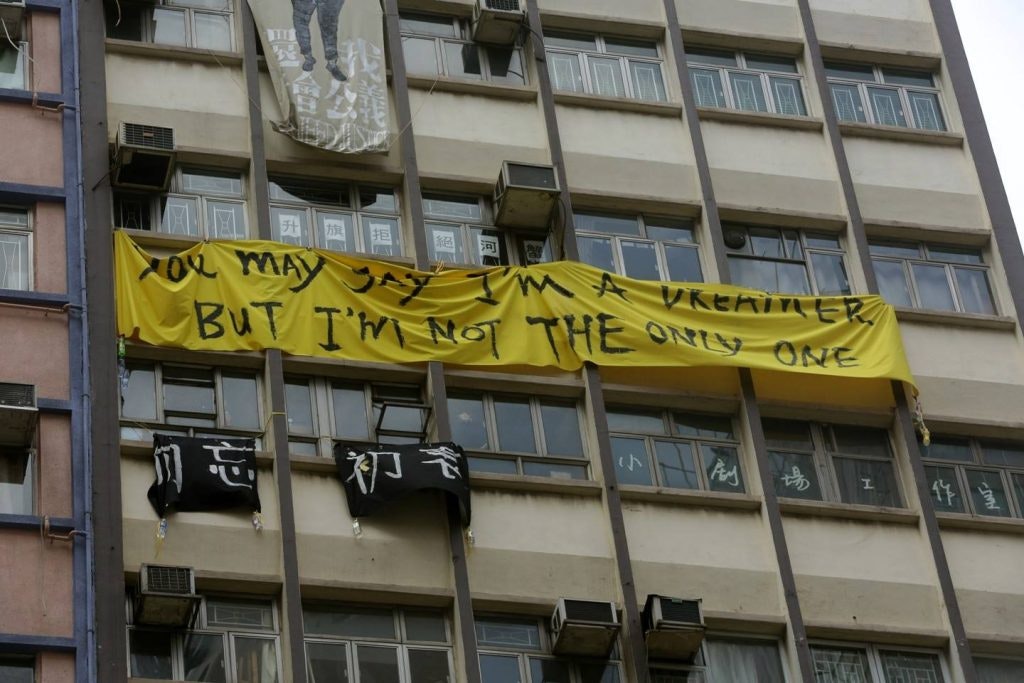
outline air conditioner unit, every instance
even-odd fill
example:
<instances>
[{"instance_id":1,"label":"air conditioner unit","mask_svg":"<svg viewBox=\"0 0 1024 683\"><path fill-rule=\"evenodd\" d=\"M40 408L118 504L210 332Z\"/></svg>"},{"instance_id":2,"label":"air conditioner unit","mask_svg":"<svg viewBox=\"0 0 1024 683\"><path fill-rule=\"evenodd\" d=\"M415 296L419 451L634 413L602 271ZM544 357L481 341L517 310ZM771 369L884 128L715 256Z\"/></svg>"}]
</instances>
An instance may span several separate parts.
<instances>
[{"instance_id":1,"label":"air conditioner unit","mask_svg":"<svg viewBox=\"0 0 1024 683\"><path fill-rule=\"evenodd\" d=\"M6 33L0 35L0 39L6 40L7 34L16 41L21 35L21 29L25 8L25 4L24 0L0 0L0 21L2 21L6 29Z\"/></svg>"},{"instance_id":2,"label":"air conditioner unit","mask_svg":"<svg viewBox=\"0 0 1024 683\"><path fill-rule=\"evenodd\" d=\"M515 43L524 21L524 12L520 5L520 0L476 0L474 7L472 27L472 39L477 42L502 45L511 45Z\"/></svg>"},{"instance_id":3,"label":"air conditioner unit","mask_svg":"<svg viewBox=\"0 0 1024 683\"><path fill-rule=\"evenodd\" d=\"M131 123L121 123L115 150L114 182L119 186L155 190L167 190L174 170L175 154L174 131L170 128Z\"/></svg>"},{"instance_id":4,"label":"air conditioner unit","mask_svg":"<svg viewBox=\"0 0 1024 683\"><path fill-rule=\"evenodd\" d=\"M649 657L653 658L692 661L698 653L704 637L705 629L700 600L687 600L649 594L642 615L642 622Z\"/></svg>"},{"instance_id":5,"label":"air conditioner unit","mask_svg":"<svg viewBox=\"0 0 1024 683\"><path fill-rule=\"evenodd\" d=\"M36 402L36 390L35 385L10 383L0 383L0 444L19 446L28 446L32 443L38 420L38 410Z\"/></svg>"},{"instance_id":6,"label":"air conditioner unit","mask_svg":"<svg viewBox=\"0 0 1024 683\"><path fill-rule=\"evenodd\" d=\"M193 626L202 598L195 593L194 576L193 568L142 564L140 574L140 589L135 599L134 620L137 625L159 626L185 628Z\"/></svg>"},{"instance_id":7,"label":"air conditioner unit","mask_svg":"<svg viewBox=\"0 0 1024 683\"><path fill-rule=\"evenodd\" d=\"M553 652L559 655L607 657L615 643L620 627L617 610L614 603L609 602L563 599L558 601L551 620L551 629L553 641Z\"/></svg>"},{"instance_id":8,"label":"air conditioner unit","mask_svg":"<svg viewBox=\"0 0 1024 683\"><path fill-rule=\"evenodd\" d=\"M521 163L504 161L494 192L495 219L497 224L504 227L523 228L545 230L549 228L552 214L559 199L560 189L554 166Z\"/></svg>"}]
</instances>

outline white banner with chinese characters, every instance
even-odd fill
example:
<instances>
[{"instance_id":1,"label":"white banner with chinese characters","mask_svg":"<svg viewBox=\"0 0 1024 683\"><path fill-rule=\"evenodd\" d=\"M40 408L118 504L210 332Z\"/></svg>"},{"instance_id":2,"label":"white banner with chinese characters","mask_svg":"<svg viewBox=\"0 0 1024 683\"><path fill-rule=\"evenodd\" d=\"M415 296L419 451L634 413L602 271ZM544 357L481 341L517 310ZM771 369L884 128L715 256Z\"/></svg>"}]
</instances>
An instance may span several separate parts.
<instances>
[{"instance_id":1,"label":"white banner with chinese characters","mask_svg":"<svg viewBox=\"0 0 1024 683\"><path fill-rule=\"evenodd\" d=\"M276 129L301 142L327 150L348 153L382 152L388 150L390 133L381 7L376 0L248 0L255 19L284 119L274 123Z\"/></svg>"}]
</instances>

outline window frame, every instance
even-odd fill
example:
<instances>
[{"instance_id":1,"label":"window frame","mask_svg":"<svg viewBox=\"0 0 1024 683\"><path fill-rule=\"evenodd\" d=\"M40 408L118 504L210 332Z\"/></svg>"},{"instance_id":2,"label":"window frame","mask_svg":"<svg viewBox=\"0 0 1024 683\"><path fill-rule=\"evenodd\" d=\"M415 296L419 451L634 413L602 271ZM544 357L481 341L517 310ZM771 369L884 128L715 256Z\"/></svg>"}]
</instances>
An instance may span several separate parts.
<instances>
[{"instance_id":1,"label":"window frame","mask_svg":"<svg viewBox=\"0 0 1024 683\"><path fill-rule=\"evenodd\" d=\"M400 11L399 16L401 40L404 46L406 39L430 40L434 42L435 63L438 68L435 72L408 70L409 75L428 77L432 75L467 81L519 86L529 85L528 71L525 53L522 46L518 44L511 47L478 43L472 39L469 18L414 11ZM462 74L452 74L445 44L474 45L481 72L478 79ZM521 81L493 75L489 49L509 49L518 56L521 70ZM417 33L402 26L402 19L449 20L453 29L454 36L442 36L425 33Z\"/></svg>"},{"instance_id":2,"label":"window frame","mask_svg":"<svg viewBox=\"0 0 1024 683\"><path fill-rule=\"evenodd\" d=\"M15 90L26 90L30 89L32 81L32 72L31 74L32 61L28 58L29 42L25 37L28 33L22 28L22 38L16 41L16 47L6 40L7 36L0 40L0 45L3 45L5 50L13 50L17 53L14 77L16 80L18 72L21 74L20 85L12 83L13 87L5 88Z\"/></svg>"},{"instance_id":3,"label":"window frame","mask_svg":"<svg viewBox=\"0 0 1024 683\"><path fill-rule=\"evenodd\" d=\"M139 9L139 33L141 38L135 42L204 51L209 50L227 52L237 51L237 39L235 27L235 0L225 0L230 7L226 10L204 7L193 7L186 4L179 4L171 0L141 0L128 3L130 7ZM229 44L225 47L210 47L198 45L195 13L227 17ZM158 9L177 12L184 14L185 30L184 34L185 44L157 42L155 36L153 12ZM109 25L105 25L106 35L115 39L128 40L132 39L109 36Z\"/></svg>"},{"instance_id":4,"label":"window frame","mask_svg":"<svg viewBox=\"0 0 1024 683\"><path fill-rule=\"evenodd\" d=\"M581 239L610 239L614 270L609 272L627 277L622 241L648 243L654 246L657 267L660 277L659 282L673 281L670 276L666 245L696 250L697 263L701 276L700 282L704 282L705 268L697 224L692 219L642 214L620 214L585 211L573 211L574 221L579 216L606 217L620 219L628 218L636 220L639 229L636 235L620 233L593 231L577 228L575 234L578 248ZM663 221L667 224L679 224L670 227L689 230L693 237L693 241L689 242L656 239L648 236L648 227L658 228L667 226L658 225L658 221Z\"/></svg>"},{"instance_id":5,"label":"window frame","mask_svg":"<svg viewBox=\"0 0 1024 683\"><path fill-rule=\"evenodd\" d=\"M701 644L697 655L692 663L684 663L654 659L649 661L652 682L657 674L698 674L702 677L699 683L718 680L714 678L714 671L711 667L707 650L709 640L775 643L783 676L784 683L788 683L792 679L787 662L787 653L783 639L769 635L741 633L725 631L712 631L707 633Z\"/></svg>"},{"instance_id":6,"label":"window frame","mask_svg":"<svg viewBox=\"0 0 1024 683\"><path fill-rule=\"evenodd\" d=\"M1016 491L1015 476L1019 476L1024 483L1024 465L1019 466L990 464L985 461L985 444L998 445L999 439L989 439L942 434L934 436L933 439L947 438L960 441L966 441L972 459L968 461L930 457L929 452L930 446L922 446L921 460L925 468L934 467L941 467L954 469L960 496L964 502L962 512L936 509L936 513L947 515L963 515L994 519L1024 519L1024 491L1020 495ZM974 499L967 473L967 471L998 473L1002 485L1008 508L1008 515L992 515L979 511ZM926 486L937 499L938 494L935 490L938 481L933 482L926 469ZM1024 450L1024 443L1007 440L1005 444L1014 446ZM932 504L937 505L933 499Z\"/></svg>"},{"instance_id":7,"label":"window frame","mask_svg":"<svg viewBox=\"0 0 1024 683\"><path fill-rule=\"evenodd\" d=\"M570 30L555 30L545 32L545 40L551 37L588 40L593 38L594 50L558 46L545 43L548 65L551 69L551 54L574 56L578 62L582 91L559 88L555 85L556 78L551 74L554 92L584 94L599 97L615 97L643 102L661 103L670 102L669 90L664 67L665 55L660 41L627 37L608 36L600 33L587 33ZM594 59L616 59L619 63L619 72L623 88L623 95L608 95L596 92L589 63ZM660 83L665 96L663 99L644 99L638 95L630 67L633 62L657 66L660 77ZM658 53L656 57L649 57L619 53L608 50L607 43L608 39L650 43Z\"/></svg>"},{"instance_id":8,"label":"window frame","mask_svg":"<svg viewBox=\"0 0 1024 683\"><path fill-rule=\"evenodd\" d=\"M840 124L849 123L858 123L896 129L912 129L930 132L949 132L949 121L944 107L941 89L935 85L937 74L933 72L919 69L905 69L898 67L884 67L876 64L870 65L854 62L830 61L825 62L826 73L829 69L853 68L858 69L871 68L873 81L861 80L826 74L826 80L829 87L828 95ZM869 87L897 91L906 126L881 123L870 98ZM866 121L841 119L832 87L833 85L856 88ZM922 126L917 120L910 98L911 92L919 92L935 96L939 128L935 129ZM890 83L885 80L885 72L889 70L911 72L929 76L932 83L931 87Z\"/></svg>"},{"instance_id":9,"label":"window frame","mask_svg":"<svg viewBox=\"0 0 1024 683\"><path fill-rule=\"evenodd\" d=\"M35 249L34 212L24 207L0 206L0 235L8 235L24 238L24 281L25 287L7 287L8 282L0 280L0 289L5 289L13 291L35 291ZM2 220L5 214L13 214L24 215L25 219L24 226L11 221Z\"/></svg>"},{"instance_id":10,"label":"window frame","mask_svg":"<svg viewBox=\"0 0 1024 683\"><path fill-rule=\"evenodd\" d=\"M700 63L691 58L691 53L687 52L687 68L690 73L695 103L700 107L724 109L750 113L766 113L797 118L806 118L810 116L809 101L804 83L804 76L799 59L792 57L795 72L762 70L748 66L747 61L748 56L784 59L791 57L738 50L734 51L715 48L690 48L697 52L718 52L724 55L731 54L736 62L735 66L730 66ZM731 78L733 73L759 77L768 112L741 108L737 104ZM697 101L696 86L692 75L694 70L717 71L725 102L724 106L704 104ZM788 79L797 83L802 106L804 113L793 114L781 112L771 80L773 77Z\"/></svg>"},{"instance_id":11,"label":"window frame","mask_svg":"<svg viewBox=\"0 0 1024 683\"><path fill-rule=\"evenodd\" d=\"M869 255L873 268L876 262L899 263L904 277L904 283L911 301L910 307L919 310L986 315L966 310L965 302L956 273L957 269L961 269L984 273L992 311L989 315L998 315L1000 310L996 293L990 276L991 268L985 260L984 249L951 245L944 245L923 241L878 240L869 240ZM953 310L928 308L921 305L921 295L913 267L914 264L943 267L946 279L954 306ZM931 249L951 249L965 251L976 251L981 263L976 264L931 258ZM917 248L918 257L900 255L871 253L874 247Z\"/></svg>"},{"instance_id":12,"label":"window frame","mask_svg":"<svg viewBox=\"0 0 1024 683\"><path fill-rule=\"evenodd\" d=\"M808 296L847 296L853 293L853 283L850 269L847 262L847 254L842 235L822 230L739 223L726 223L723 227L723 232L742 230L745 236L744 246L740 248L725 247L727 263L732 259L789 264L800 264L804 269L809 287ZM849 291L845 293L822 294L817 272L811 257L814 254L840 257ZM796 258L787 255L779 257L754 255L751 239L751 232L764 231L776 231L782 251L787 250L791 240L789 235L797 234L802 257ZM808 245L808 239L815 237L834 239L838 244L837 248ZM772 292L773 293L801 295L799 292ZM747 249L750 253L744 253L743 249ZM740 285L733 276L734 283Z\"/></svg>"},{"instance_id":13,"label":"window frame","mask_svg":"<svg viewBox=\"0 0 1024 683\"><path fill-rule=\"evenodd\" d=\"M404 253L405 242L402 223L402 209L399 192L396 187L341 181L334 183L287 176L271 176L268 185L268 197L271 214L271 232L275 240L284 243L351 254L360 254L376 257L401 257ZM333 249L320 243L319 215L324 213L345 214L351 218L352 247L344 250ZM306 225L310 239L308 245L282 239L277 229L273 214L275 209L302 212L306 215ZM377 218L394 221L398 238L398 245L392 245L391 253L366 248L364 229L372 218ZM274 184L287 193L287 187L301 185L313 189L337 192L339 199L347 197L347 204L329 204L321 202L273 198ZM381 209L363 208L361 190L382 192L387 190L394 199L395 208L393 213Z\"/></svg>"},{"instance_id":14,"label":"window frame","mask_svg":"<svg viewBox=\"0 0 1024 683\"><path fill-rule=\"evenodd\" d=\"M821 648L851 650L858 650L864 652L869 665L868 670L871 677L871 683L889 683L888 678L885 674L882 653L932 655L937 660L942 677L941 683L948 683L952 681L949 668L942 651L923 647L918 647L877 643L870 643L859 641L845 641L813 640L809 645L811 651L812 667L814 666L814 648Z\"/></svg>"}]
</instances>

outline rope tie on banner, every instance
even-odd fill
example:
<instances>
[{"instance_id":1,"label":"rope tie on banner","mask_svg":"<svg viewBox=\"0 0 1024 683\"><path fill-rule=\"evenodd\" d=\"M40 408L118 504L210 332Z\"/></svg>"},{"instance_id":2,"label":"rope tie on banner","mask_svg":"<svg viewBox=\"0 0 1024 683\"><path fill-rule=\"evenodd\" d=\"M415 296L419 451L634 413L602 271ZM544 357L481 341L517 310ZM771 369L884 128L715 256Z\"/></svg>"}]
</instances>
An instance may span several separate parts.
<instances>
[{"instance_id":1,"label":"rope tie on banner","mask_svg":"<svg viewBox=\"0 0 1024 683\"><path fill-rule=\"evenodd\" d=\"M363 532L359 519L355 518L352 523L353 532L354 536L358 539L362 536Z\"/></svg>"},{"instance_id":2,"label":"rope tie on banner","mask_svg":"<svg viewBox=\"0 0 1024 683\"><path fill-rule=\"evenodd\" d=\"M931 438L930 431L925 423L923 409L919 399L915 397L915 402L913 419L914 425L920 434L923 446L928 448Z\"/></svg>"},{"instance_id":3,"label":"rope tie on banner","mask_svg":"<svg viewBox=\"0 0 1024 683\"><path fill-rule=\"evenodd\" d=\"M155 542L155 557L159 558L167 535L168 523L167 519L164 517L159 520L157 527Z\"/></svg>"},{"instance_id":4,"label":"rope tie on banner","mask_svg":"<svg viewBox=\"0 0 1024 683\"><path fill-rule=\"evenodd\" d=\"M260 532L263 530L264 526L263 518L261 512L254 511L252 517L252 524L255 531Z\"/></svg>"},{"instance_id":5,"label":"rope tie on banner","mask_svg":"<svg viewBox=\"0 0 1024 683\"><path fill-rule=\"evenodd\" d=\"M473 547L476 545L476 541L475 536L471 527L466 529L466 538L468 546Z\"/></svg>"}]
</instances>

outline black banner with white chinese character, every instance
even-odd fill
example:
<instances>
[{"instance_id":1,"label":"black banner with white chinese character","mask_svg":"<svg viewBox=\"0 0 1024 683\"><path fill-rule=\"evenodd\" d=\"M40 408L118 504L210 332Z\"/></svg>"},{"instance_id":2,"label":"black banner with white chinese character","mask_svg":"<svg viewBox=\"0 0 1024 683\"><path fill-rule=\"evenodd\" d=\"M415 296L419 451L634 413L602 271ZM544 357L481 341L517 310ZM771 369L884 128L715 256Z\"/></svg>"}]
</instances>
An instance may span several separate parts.
<instances>
[{"instance_id":1,"label":"black banner with white chinese character","mask_svg":"<svg viewBox=\"0 0 1024 683\"><path fill-rule=\"evenodd\" d=\"M381 444L370 446L341 443L335 446L334 455L339 476L345 489L350 514L353 518L366 517L413 492L425 490L439 490L457 498L463 524L468 526L471 514L468 464L462 448L454 443L430 443L398 446Z\"/></svg>"},{"instance_id":2,"label":"black banner with white chinese character","mask_svg":"<svg viewBox=\"0 0 1024 683\"><path fill-rule=\"evenodd\" d=\"M154 461L156 472L156 480L148 491L148 498L159 516L163 518L169 507L179 511L211 511L240 507L260 512L261 506L258 494L254 439L199 438L158 434L154 436Z\"/></svg>"}]
</instances>

